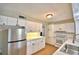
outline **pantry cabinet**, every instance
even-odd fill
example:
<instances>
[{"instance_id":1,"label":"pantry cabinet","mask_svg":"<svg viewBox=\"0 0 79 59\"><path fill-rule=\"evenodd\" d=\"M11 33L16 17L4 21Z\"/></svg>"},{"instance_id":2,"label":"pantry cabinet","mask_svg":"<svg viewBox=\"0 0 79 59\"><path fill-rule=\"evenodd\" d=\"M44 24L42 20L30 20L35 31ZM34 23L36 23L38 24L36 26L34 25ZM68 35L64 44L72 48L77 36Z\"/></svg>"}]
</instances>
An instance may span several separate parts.
<instances>
[{"instance_id":1,"label":"pantry cabinet","mask_svg":"<svg viewBox=\"0 0 79 59\"><path fill-rule=\"evenodd\" d=\"M1 16L0 14L0 25L7 25L7 17L5 16Z\"/></svg>"},{"instance_id":2,"label":"pantry cabinet","mask_svg":"<svg viewBox=\"0 0 79 59\"><path fill-rule=\"evenodd\" d=\"M34 53L45 47L45 39L41 38L33 40L30 41L27 41L27 55L33 54Z\"/></svg>"}]
</instances>

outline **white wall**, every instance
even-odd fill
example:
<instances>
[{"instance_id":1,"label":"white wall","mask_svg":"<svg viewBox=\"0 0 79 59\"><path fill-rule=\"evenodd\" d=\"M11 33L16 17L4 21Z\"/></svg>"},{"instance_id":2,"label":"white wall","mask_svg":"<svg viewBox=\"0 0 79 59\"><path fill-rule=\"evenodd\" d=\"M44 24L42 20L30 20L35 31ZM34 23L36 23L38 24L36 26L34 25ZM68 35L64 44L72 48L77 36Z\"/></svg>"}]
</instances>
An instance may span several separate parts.
<instances>
[{"instance_id":1,"label":"white wall","mask_svg":"<svg viewBox=\"0 0 79 59\"><path fill-rule=\"evenodd\" d=\"M2 31L0 31L0 51L2 48Z\"/></svg>"},{"instance_id":2,"label":"white wall","mask_svg":"<svg viewBox=\"0 0 79 59\"><path fill-rule=\"evenodd\" d=\"M46 40L46 44L47 43L54 45L55 45L56 40L55 39L55 33L53 32L58 31L65 31L70 33L74 33L74 23L65 23L61 24L54 24L48 25L48 29L47 33L48 33ZM69 38L67 39L73 38L72 35L69 34L69 36L68 34ZM61 28L61 29L60 30L60 28ZM71 36L72 37L70 37L70 36Z\"/></svg>"},{"instance_id":3,"label":"white wall","mask_svg":"<svg viewBox=\"0 0 79 59\"><path fill-rule=\"evenodd\" d=\"M0 49L3 55L7 55L8 51L8 30L3 30L1 31L0 32Z\"/></svg>"},{"instance_id":4,"label":"white wall","mask_svg":"<svg viewBox=\"0 0 79 59\"><path fill-rule=\"evenodd\" d=\"M57 31L65 31L70 32L74 32L74 23L65 23L63 24L55 24L54 26L54 30ZM60 30L60 28L61 28L61 29Z\"/></svg>"}]
</instances>

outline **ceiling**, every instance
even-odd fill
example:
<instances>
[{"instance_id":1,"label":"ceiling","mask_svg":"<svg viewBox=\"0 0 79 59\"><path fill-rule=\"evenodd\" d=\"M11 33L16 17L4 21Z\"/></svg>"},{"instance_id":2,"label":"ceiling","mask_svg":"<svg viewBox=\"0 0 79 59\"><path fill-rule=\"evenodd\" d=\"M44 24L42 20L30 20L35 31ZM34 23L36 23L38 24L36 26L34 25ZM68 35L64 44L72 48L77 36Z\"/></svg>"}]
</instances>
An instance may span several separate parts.
<instances>
[{"instance_id":1,"label":"ceiling","mask_svg":"<svg viewBox=\"0 0 79 59\"><path fill-rule=\"evenodd\" d=\"M19 15L23 15L24 16L28 19L34 21L47 22L54 22L63 20L72 19L73 17L72 18L72 13L71 4L63 3L56 3L58 4L54 3L8 3L10 4L4 3L5 4L1 3L0 4L0 14L14 17L18 17ZM47 13L54 13L54 17L53 15L52 19L46 19L45 16Z\"/></svg>"}]
</instances>

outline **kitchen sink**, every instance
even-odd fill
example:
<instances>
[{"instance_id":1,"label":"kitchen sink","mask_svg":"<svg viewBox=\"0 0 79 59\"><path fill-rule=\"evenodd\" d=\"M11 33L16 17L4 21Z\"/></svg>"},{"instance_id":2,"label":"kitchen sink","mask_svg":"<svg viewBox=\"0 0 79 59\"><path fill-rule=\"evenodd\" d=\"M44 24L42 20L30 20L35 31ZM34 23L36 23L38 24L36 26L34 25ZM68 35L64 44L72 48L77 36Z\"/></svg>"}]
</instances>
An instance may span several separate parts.
<instances>
[{"instance_id":1,"label":"kitchen sink","mask_svg":"<svg viewBox=\"0 0 79 59\"><path fill-rule=\"evenodd\" d=\"M65 46L61 48L60 52L61 52L71 55L79 55L79 46L72 45L70 44L66 44Z\"/></svg>"}]
</instances>

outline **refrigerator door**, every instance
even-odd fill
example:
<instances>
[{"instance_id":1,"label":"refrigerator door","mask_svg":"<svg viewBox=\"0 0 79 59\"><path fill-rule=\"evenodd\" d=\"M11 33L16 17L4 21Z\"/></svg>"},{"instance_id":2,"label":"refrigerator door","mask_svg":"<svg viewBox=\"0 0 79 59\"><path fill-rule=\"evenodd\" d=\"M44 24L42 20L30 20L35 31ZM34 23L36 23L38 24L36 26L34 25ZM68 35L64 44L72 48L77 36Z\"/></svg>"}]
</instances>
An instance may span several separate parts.
<instances>
[{"instance_id":1,"label":"refrigerator door","mask_svg":"<svg viewBox=\"0 0 79 59\"><path fill-rule=\"evenodd\" d=\"M13 28L15 29L10 28L8 32L9 33L8 36L8 42L13 41L22 40L26 38L25 35L25 28L23 27L24 28L20 27L22 28Z\"/></svg>"},{"instance_id":2,"label":"refrigerator door","mask_svg":"<svg viewBox=\"0 0 79 59\"><path fill-rule=\"evenodd\" d=\"M26 41L20 41L22 42L18 42L17 45L18 55L26 55Z\"/></svg>"},{"instance_id":3,"label":"refrigerator door","mask_svg":"<svg viewBox=\"0 0 79 59\"><path fill-rule=\"evenodd\" d=\"M24 39L24 41L12 42L8 43L8 55L25 55L26 53L26 41Z\"/></svg>"},{"instance_id":4,"label":"refrigerator door","mask_svg":"<svg viewBox=\"0 0 79 59\"><path fill-rule=\"evenodd\" d=\"M18 55L18 51L16 47L17 43L8 43L8 55Z\"/></svg>"}]
</instances>

